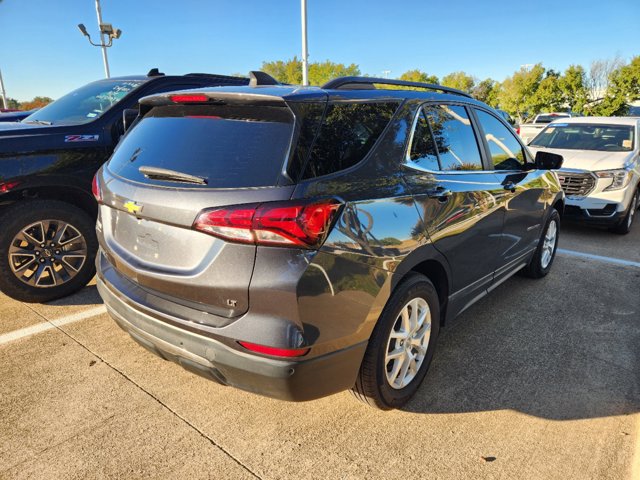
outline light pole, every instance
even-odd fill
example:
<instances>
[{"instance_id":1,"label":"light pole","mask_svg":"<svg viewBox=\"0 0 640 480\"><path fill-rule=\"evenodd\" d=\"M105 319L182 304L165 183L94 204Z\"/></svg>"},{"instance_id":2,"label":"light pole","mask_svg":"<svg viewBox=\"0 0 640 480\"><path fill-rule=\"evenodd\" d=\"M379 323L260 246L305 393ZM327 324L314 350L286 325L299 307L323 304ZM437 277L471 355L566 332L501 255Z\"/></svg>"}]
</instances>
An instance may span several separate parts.
<instances>
[{"instance_id":1,"label":"light pole","mask_svg":"<svg viewBox=\"0 0 640 480\"><path fill-rule=\"evenodd\" d=\"M122 31L119 29L114 29L111 24L103 23L100 4L100 0L95 0L97 18L100 32L100 43L97 44L92 41L88 32L83 24L79 24L78 27L80 31L88 40L91 45L101 47L106 78L110 78L110 73L107 55L107 48L112 46L114 39L120 38ZM107 37L108 43L105 42L105 34Z\"/></svg>"},{"instance_id":2,"label":"light pole","mask_svg":"<svg viewBox=\"0 0 640 480\"><path fill-rule=\"evenodd\" d=\"M309 85L308 78L308 62L307 39L307 0L301 0L301 13L302 35L302 84L305 86Z\"/></svg>"},{"instance_id":3,"label":"light pole","mask_svg":"<svg viewBox=\"0 0 640 480\"><path fill-rule=\"evenodd\" d=\"M0 94L2 95L3 107L4 109L8 109L7 104L6 93L3 80L1 70L0 72Z\"/></svg>"}]
</instances>

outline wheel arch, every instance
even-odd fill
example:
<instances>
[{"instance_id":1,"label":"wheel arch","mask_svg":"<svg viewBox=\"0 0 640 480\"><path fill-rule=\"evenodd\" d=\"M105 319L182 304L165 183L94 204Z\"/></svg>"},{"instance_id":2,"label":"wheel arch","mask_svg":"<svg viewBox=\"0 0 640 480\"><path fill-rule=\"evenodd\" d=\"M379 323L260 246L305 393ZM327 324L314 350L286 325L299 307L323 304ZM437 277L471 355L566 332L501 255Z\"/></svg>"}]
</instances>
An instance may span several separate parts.
<instances>
[{"instance_id":1,"label":"wheel arch","mask_svg":"<svg viewBox=\"0 0 640 480\"><path fill-rule=\"evenodd\" d=\"M435 287L440 302L441 320L442 325L447 317L446 313L452 284L451 279L451 273L447 260L431 244L415 251L406 258L398 267L394 276L394 282L392 286L392 292L399 285L404 278L413 273L418 273L428 278Z\"/></svg>"},{"instance_id":2,"label":"wheel arch","mask_svg":"<svg viewBox=\"0 0 640 480\"><path fill-rule=\"evenodd\" d=\"M5 208L25 200L56 200L71 204L81 209L93 219L97 219L97 204L90 193L80 187L52 185L54 186L26 186L22 188L14 190L0 198L0 212Z\"/></svg>"}]
</instances>

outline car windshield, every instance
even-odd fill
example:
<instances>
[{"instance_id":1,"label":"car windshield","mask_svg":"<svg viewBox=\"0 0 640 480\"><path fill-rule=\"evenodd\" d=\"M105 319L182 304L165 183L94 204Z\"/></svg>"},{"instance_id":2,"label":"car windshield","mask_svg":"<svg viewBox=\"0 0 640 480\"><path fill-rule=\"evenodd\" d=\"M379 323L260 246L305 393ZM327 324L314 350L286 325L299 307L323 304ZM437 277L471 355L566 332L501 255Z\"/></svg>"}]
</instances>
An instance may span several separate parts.
<instances>
[{"instance_id":1,"label":"car windshield","mask_svg":"<svg viewBox=\"0 0 640 480\"><path fill-rule=\"evenodd\" d=\"M32 114L23 120L24 123L37 123L49 125L70 124L80 124L92 121L102 116L105 112L129 93L143 84L145 80L101 80L86 85L64 96Z\"/></svg>"},{"instance_id":2,"label":"car windshield","mask_svg":"<svg viewBox=\"0 0 640 480\"><path fill-rule=\"evenodd\" d=\"M530 142L530 146L564 149L624 152L634 150L634 130L632 126L624 125L584 124L568 124L551 124Z\"/></svg>"}]
</instances>

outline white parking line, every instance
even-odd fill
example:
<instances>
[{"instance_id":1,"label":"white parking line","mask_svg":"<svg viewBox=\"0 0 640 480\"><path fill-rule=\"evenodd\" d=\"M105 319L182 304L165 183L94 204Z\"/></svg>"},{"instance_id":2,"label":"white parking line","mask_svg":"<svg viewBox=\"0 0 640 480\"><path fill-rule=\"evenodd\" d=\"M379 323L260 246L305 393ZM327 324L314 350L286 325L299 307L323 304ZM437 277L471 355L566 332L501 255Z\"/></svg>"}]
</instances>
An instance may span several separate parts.
<instances>
[{"instance_id":1,"label":"white parking line","mask_svg":"<svg viewBox=\"0 0 640 480\"><path fill-rule=\"evenodd\" d=\"M97 307L74 314L57 319L52 320L0 335L0 346L16 340L49 330L64 325L83 320L106 313L106 308L104 305Z\"/></svg>"},{"instance_id":2,"label":"white parking line","mask_svg":"<svg viewBox=\"0 0 640 480\"><path fill-rule=\"evenodd\" d=\"M636 262L612 257L596 255L577 251L569 250L558 248L557 252L563 255L594 260L602 262L614 264L619 265L630 266L640 268L640 262Z\"/></svg>"}]
</instances>

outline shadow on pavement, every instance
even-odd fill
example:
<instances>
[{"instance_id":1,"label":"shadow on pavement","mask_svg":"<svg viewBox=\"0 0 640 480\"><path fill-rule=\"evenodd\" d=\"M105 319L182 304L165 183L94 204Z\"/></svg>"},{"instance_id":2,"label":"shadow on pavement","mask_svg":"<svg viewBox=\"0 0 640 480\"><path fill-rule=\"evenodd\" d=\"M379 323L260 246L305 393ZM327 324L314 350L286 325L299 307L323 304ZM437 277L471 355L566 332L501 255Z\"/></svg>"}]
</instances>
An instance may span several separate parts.
<instances>
[{"instance_id":1,"label":"shadow on pavement","mask_svg":"<svg viewBox=\"0 0 640 480\"><path fill-rule=\"evenodd\" d=\"M97 287L94 285L89 285L73 295L49 302L45 303L48 305L57 306L74 306L89 305L102 304L103 302L97 291Z\"/></svg>"},{"instance_id":2,"label":"shadow on pavement","mask_svg":"<svg viewBox=\"0 0 640 480\"><path fill-rule=\"evenodd\" d=\"M407 411L419 413L459 413L511 409L539 417L556 420L579 419L629 414L640 411L640 296L638 292L640 272L636 269L625 269L560 259L549 276L540 281L514 277L473 307L442 331L433 364L417 395L406 407Z\"/></svg>"}]
</instances>

